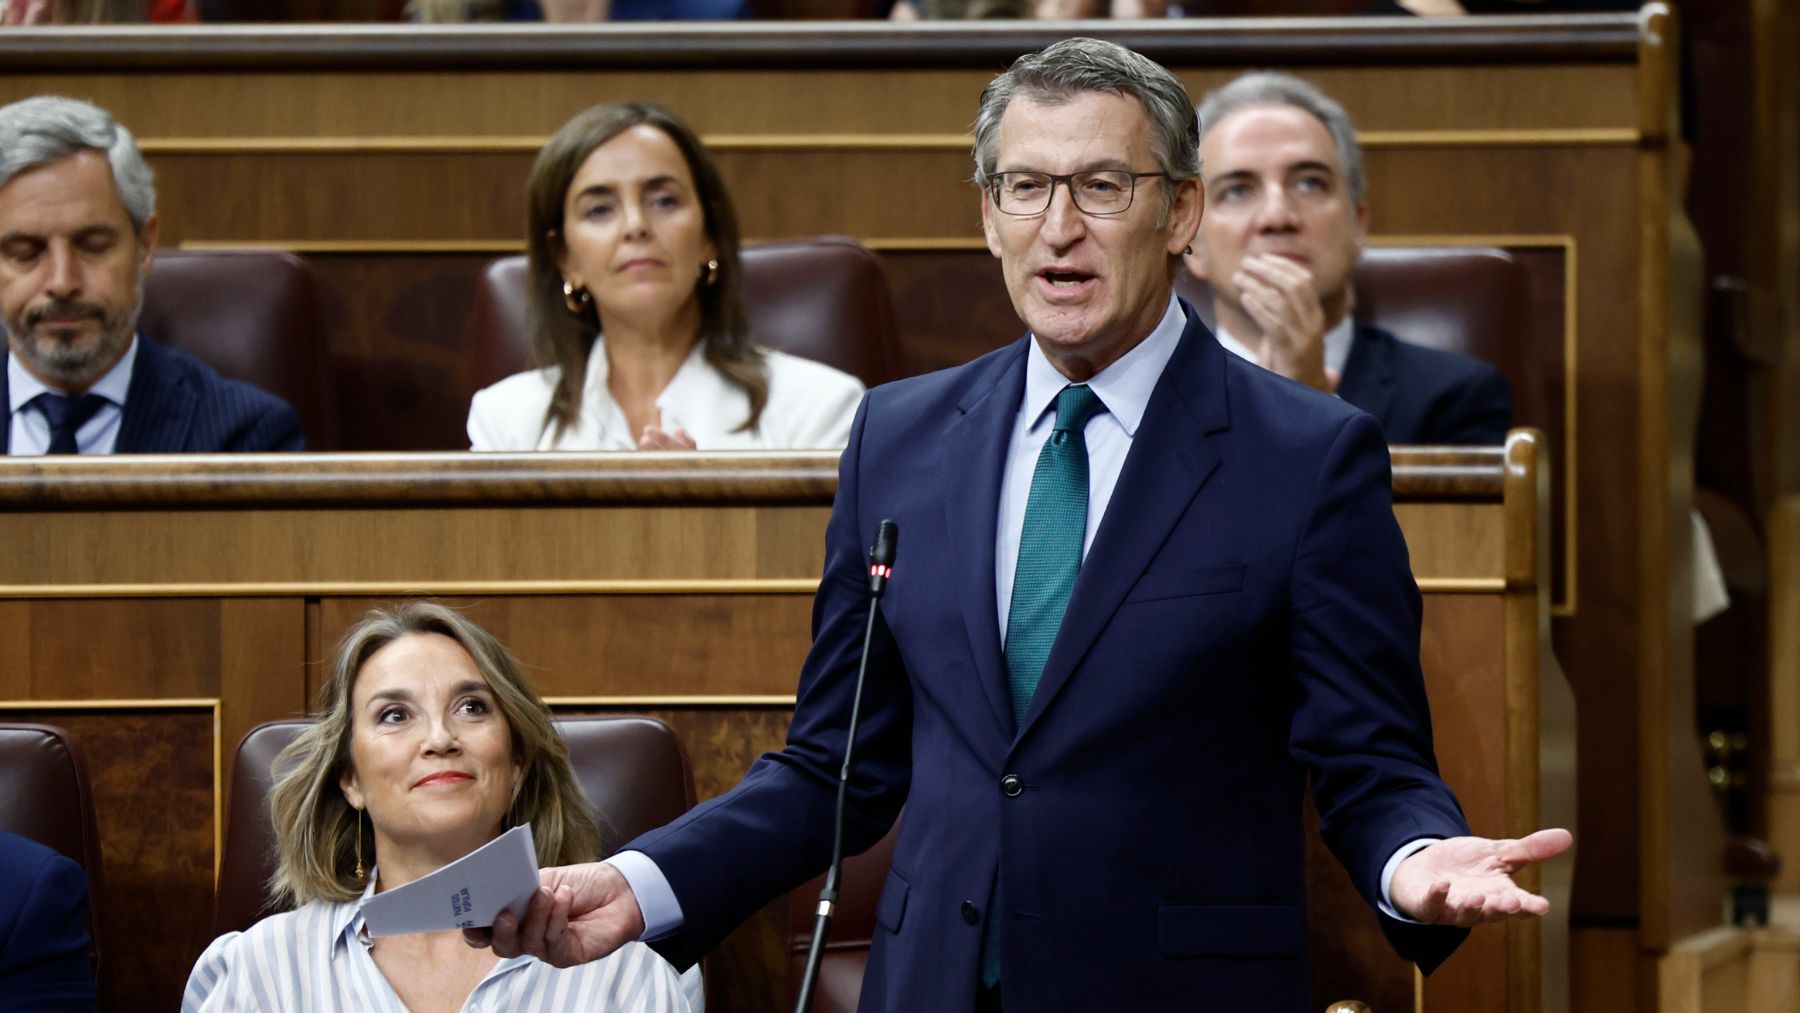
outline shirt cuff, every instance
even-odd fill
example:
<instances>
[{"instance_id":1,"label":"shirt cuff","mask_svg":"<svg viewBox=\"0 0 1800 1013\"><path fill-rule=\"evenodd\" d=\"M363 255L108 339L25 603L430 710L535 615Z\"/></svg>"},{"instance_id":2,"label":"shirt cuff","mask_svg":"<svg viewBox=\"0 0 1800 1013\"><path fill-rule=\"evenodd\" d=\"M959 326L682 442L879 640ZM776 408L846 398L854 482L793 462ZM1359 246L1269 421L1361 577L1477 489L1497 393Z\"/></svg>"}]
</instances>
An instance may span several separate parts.
<instances>
[{"instance_id":1,"label":"shirt cuff","mask_svg":"<svg viewBox=\"0 0 1800 1013\"><path fill-rule=\"evenodd\" d=\"M645 928L639 939L646 942L653 941L672 935L683 927L684 918L680 905L667 879L652 859L640 852L625 850L606 860L606 864L612 865L625 879L636 898L645 922Z\"/></svg>"},{"instance_id":2,"label":"shirt cuff","mask_svg":"<svg viewBox=\"0 0 1800 1013\"><path fill-rule=\"evenodd\" d=\"M1397 868L1405 859L1437 842L1441 838L1419 838L1404 844L1396 850L1383 868L1380 879L1380 897L1379 908L1382 913L1393 919L1410 924L1424 924L1399 913L1392 903L1391 894L1391 880Z\"/></svg>"}]
</instances>

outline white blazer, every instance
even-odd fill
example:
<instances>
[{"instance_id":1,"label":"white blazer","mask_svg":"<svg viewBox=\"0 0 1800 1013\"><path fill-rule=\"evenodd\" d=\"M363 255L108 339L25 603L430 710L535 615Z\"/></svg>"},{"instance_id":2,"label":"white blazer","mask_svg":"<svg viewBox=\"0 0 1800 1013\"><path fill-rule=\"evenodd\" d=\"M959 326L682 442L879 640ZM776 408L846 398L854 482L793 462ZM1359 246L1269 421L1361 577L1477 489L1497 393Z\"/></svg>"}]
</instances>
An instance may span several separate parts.
<instances>
[{"instance_id":1,"label":"white blazer","mask_svg":"<svg viewBox=\"0 0 1800 1013\"><path fill-rule=\"evenodd\" d=\"M846 444L853 417L865 389L857 379L832 367L765 348L770 395L756 429L736 432L749 415L749 398L706 363L698 342L656 401L663 431L685 430L702 450L842 449ZM544 419L560 370L555 367L515 374L474 394L466 426L473 451L579 450L634 450L638 444L624 413L608 390L603 338L597 337L591 349L578 417L558 435Z\"/></svg>"}]
</instances>

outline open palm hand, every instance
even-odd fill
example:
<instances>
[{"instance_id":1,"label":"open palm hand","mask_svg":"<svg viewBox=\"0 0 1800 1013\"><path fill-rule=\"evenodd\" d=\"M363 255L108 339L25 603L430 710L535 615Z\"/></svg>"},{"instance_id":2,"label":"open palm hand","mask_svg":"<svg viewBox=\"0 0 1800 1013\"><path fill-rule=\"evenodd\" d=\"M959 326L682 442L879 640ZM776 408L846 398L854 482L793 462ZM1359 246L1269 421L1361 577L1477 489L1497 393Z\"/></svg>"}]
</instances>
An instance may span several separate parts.
<instances>
[{"instance_id":1,"label":"open palm hand","mask_svg":"<svg viewBox=\"0 0 1800 1013\"><path fill-rule=\"evenodd\" d=\"M1395 871L1388 890L1393 904L1400 913L1419 922L1466 927L1511 917L1536 917L1549 911L1549 901L1516 885L1512 874L1528 865L1558 856L1572 846L1572 836L1564 829L1546 829L1516 840L1496 840L1474 837L1452 838L1436 842L1404 860Z\"/></svg>"}]
</instances>

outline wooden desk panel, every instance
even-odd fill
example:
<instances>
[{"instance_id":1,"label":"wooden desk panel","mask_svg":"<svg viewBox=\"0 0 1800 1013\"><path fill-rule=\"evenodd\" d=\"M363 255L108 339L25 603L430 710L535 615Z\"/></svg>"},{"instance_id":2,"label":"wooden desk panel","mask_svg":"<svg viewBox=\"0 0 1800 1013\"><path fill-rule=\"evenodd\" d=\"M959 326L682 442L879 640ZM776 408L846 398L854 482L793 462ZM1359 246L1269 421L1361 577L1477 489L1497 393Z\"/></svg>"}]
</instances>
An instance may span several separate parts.
<instances>
[{"instance_id":1,"label":"wooden desk panel","mask_svg":"<svg viewBox=\"0 0 1800 1013\"><path fill-rule=\"evenodd\" d=\"M107 889L108 1008L167 1008L205 940L210 865L235 743L254 723L305 713L342 631L370 605L415 591L434 592L490 629L520 657L538 688L560 712L655 713L681 734L703 798L731 787L756 755L782 744L808 634L835 462L827 455L422 455L0 461L0 510L11 510L0 566L0 712L69 724L94 771ZM1520 695L1535 688L1548 606L1541 568L1518 564L1515 542L1541 543L1540 441L1522 434L1509 451L1396 451L1397 508L1426 600L1424 656L1442 760L1478 832L1515 835L1538 823L1536 775L1537 712ZM1411 1000L1413 973L1389 953L1340 871L1320 863L1314 887L1321 990ZM1429 984L1428 1006L1463 1011L1534 1009L1513 977L1535 986L1539 957L1525 924L1488 930ZM720 1010L778 1010L784 985L785 910L777 904L731 938L721 963ZM143 932L149 903L184 932ZM167 836L166 849L143 845L147 827Z\"/></svg>"}]
</instances>

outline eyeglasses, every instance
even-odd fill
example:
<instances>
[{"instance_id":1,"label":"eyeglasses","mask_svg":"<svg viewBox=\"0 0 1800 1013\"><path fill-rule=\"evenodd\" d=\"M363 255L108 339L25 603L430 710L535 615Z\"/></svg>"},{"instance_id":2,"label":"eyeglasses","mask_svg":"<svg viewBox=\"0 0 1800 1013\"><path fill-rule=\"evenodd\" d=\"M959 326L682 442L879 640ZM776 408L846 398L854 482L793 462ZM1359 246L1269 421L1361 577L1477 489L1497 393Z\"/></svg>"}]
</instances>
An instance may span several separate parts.
<instances>
[{"instance_id":1,"label":"eyeglasses","mask_svg":"<svg viewBox=\"0 0 1800 1013\"><path fill-rule=\"evenodd\" d=\"M989 178L988 190L997 208L1004 213L1019 216L1031 216L1045 212L1052 201L1056 185L1061 182L1067 188L1077 209L1089 215L1115 215L1128 210L1132 203L1137 180L1149 177L1168 177L1166 172L1133 172L1121 170L1091 170L1069 174L1057 175L1039 172L1017 171L995 173Z\"/></svg>"}]
</instances>

